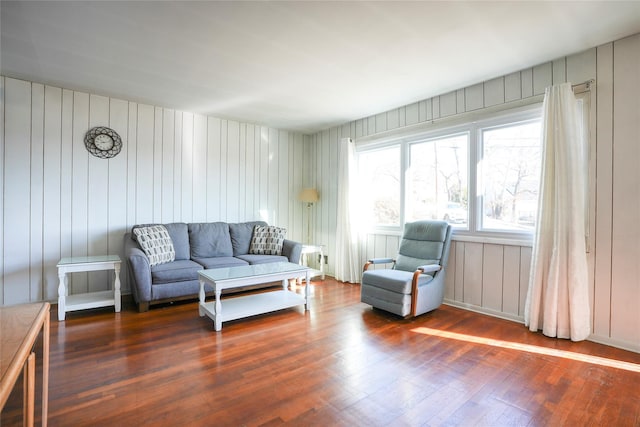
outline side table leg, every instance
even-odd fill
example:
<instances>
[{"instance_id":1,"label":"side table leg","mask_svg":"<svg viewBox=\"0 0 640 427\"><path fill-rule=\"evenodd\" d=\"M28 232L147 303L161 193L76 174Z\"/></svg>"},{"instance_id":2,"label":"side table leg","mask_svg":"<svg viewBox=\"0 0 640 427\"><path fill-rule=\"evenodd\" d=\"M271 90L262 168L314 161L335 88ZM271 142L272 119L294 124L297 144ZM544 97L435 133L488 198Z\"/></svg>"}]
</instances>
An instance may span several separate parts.
<instances>
[{"instance_id":1,"label":"side table leg","mask_svg":"<svg viewBox=\"0 0 640 427\"><path fill-rule=\"evenodd\" d=\"M120 264L117 262L114 266L115 277L114 288L114 296L115 312L121 312L121 285L119 276L120 270Z\"/></svg>"},{"instance_id":2,"label":"side table leg","mask_svg":"<svg viewBox=\"0 0 640 427\"><path fill-rule=\"evenodd\" d=\"M205 302L205 293L204 286L205 284L203 280L198 281L200 285L199 294L199 316L202 317L206 314L203 310L202 306Z\"/></svg>"},{"instance_id":3,"label":"side table leg","mask_svg":"<svg viewBox=\"0 0 640 427\"><path fill-rule=\"evenodd\" d=\"M215 317L214 321L215 325L215 329L216 331L220 331L222 327L221 305L220 296L221 298L221 290L217 289L215 291Z\"/></svg>"},{"instance_id":4,"label":"side table leg","mask_svg":"<svg viewBox=\"0 0 640 427\"><path fill-rule=\"evenodd\" d=\"M59 270L58 277L59 275L58 298L58 320L60 321L65 320L66 304L65 305L66 293L66 273Z\"/></svg>"},{"instance_id":5,"label":"side table leg","mask_svg":"<svg viewBox=\"0 0 640 427\"><path fill-rule=\"evenodd\" d=\"M305 287L304 291L305 299L305 311L309 311L309 288L310 276L310 272L308 269L306 272Z\"/></svg>"}]
</instances>

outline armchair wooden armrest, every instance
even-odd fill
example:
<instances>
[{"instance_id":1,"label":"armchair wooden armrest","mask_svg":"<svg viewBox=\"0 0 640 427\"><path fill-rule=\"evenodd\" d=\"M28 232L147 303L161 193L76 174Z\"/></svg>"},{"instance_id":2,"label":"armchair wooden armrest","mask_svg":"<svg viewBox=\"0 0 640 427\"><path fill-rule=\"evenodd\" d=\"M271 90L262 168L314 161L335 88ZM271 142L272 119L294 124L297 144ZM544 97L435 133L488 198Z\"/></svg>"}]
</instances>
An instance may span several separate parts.
<instances>
[{"instance_id":1,"label":"armchair wooden armrest","mask_svg":"<svg viewBox=\"0 0 640 427\"><path fill-rule=\"evenodd\" d=\"M363 268L363 272L367 270L371 264L376 264L395 263L395 259L391 258L372 258L374 259L369 259L365 264Z\"/></svg>"}]
</instances>

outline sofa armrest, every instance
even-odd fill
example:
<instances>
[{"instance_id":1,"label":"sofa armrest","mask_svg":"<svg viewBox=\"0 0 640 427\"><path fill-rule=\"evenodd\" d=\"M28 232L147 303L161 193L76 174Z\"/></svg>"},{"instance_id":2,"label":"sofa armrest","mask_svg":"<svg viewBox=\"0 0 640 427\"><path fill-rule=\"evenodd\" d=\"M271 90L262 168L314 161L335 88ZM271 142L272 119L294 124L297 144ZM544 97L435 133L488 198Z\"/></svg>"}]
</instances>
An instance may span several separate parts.
<instances>
[{"instance_id":1,"label":"sofa armrest","mask_svg":"<svg viewBox=\"0 0 640 427\"><path fill-rule=\"evenodd\" d=\"M127 233L124 238L125 254L130 274L129 276L131 281L130 286L135 300L138 304L151 301L151 271L148 258L144 252L138 246L136 242L131 239L130 233Z\"/></svg>"},{"instance_id":2,"label":"sofa armrest","mask_svg":"<svg viewBox=\"0 0 640 427\"><path fill-rule=\"evenodd\" d=\"M287 257L291 263L299 264L301 255L302 248L302 244L298 242L290 240L285 239L283 243L282 255Z\"/></svg>"}]
</instances>

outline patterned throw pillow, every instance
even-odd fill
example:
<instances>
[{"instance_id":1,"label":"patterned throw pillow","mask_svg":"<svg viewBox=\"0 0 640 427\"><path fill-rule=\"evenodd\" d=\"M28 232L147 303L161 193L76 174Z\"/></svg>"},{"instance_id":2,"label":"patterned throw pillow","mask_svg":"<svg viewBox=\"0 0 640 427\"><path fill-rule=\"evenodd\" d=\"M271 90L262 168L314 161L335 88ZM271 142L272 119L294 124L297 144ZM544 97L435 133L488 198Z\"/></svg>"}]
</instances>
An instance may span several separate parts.
<instances>
[{"instance_id":1,"label":"patterned throw pillow","mask_svg":"<svg viewBox=\"0 0 640 427\"><path fill-rule=\"evenodd\" d=\"M132 229L135 235L139 244L149 259L150 266L171 262L175 260L175 252L172 240L165 226L163 225L154 225L152 226L140 227Z\"/></svg>"},{"instance_id":2,"label":"patterned throw pillow","mask_svg":"<svg viewBox=\"0 0 640 427\"><path fill-rule=\"evenodd\" d=\"M287 229L273 226L255 226L254 229L249 251L250 254L277 255L281 255L284 240L286 236Z\"/></svg>"}]
</instances>

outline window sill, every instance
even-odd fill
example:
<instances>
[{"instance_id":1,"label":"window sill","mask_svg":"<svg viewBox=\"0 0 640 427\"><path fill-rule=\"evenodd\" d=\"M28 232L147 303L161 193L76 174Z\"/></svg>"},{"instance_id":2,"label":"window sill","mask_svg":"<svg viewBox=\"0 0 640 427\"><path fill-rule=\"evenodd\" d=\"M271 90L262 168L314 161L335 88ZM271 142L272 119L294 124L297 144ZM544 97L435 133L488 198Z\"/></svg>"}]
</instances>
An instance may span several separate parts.
<instances>
[{"instance_id":1,"label":"window sill","mask_svg":"<svg viewBox=\"0 0 640 427\"><path fill-rule=\"evenodd\" d=\"M452 240L457 241L475 243L479 243L503 245L516 246L533 247L533 236L529 237L516 237L498 236L492 235L492 236L472 234L462 234L454 230L452 237Z\"/></svg>"}]
</instances>

